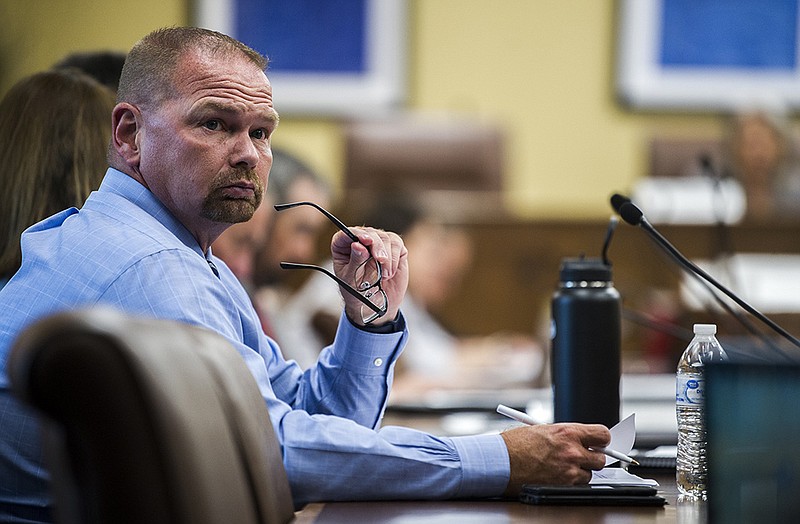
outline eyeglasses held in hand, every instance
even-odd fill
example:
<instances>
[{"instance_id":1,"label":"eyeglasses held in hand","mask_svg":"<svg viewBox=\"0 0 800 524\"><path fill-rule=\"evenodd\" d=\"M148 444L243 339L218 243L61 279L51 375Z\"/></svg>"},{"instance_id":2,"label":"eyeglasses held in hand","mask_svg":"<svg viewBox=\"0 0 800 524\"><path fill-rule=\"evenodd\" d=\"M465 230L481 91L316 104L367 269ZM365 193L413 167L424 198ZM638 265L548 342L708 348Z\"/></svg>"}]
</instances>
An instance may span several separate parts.
<instances>
[{"instance_id":1,"label":"eyeglasses held in hand","mask_svg":"<svg viewBox=\"0 0 800 524\"><path fill-rule=\"evenodd\" d=\"M388 297L381 287L382 271L381 265L371 256L357 268L355 276L355 288L327 269L316 265L285 262L279 263L282 269L310 269L323 273L337 282L341 288L357 299L362 302L361 313L363 323L368 324L385 315L388 308ZM359 242L358 237L342 222L328 211L313 202L303 201L293 203L277 204L273 206L278 212L300 206L311 206L322 213L354 242Z\"/></svg>"}]
</instances>

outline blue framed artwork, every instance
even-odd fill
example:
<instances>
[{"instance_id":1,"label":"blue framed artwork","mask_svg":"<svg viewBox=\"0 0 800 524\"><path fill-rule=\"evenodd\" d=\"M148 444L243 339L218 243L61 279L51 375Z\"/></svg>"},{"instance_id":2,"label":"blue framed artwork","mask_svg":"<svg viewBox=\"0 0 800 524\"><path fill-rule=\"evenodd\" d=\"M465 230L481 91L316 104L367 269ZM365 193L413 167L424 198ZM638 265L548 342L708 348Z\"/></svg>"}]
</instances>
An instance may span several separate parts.
<instances>
[{"instance_id":1,"label":"blue framed artwork","mask_svg":"<svg viewBox=\"0 0 800 524\"><path fill-rule=\"evenodd\" d=\"M635 109L732 110L755 106L770 106L780 109L800 107L800 64L798 60L798 22L800 18L799 0L621 0L619 14L617 89L622 100Z\"/></svg>"},{"instance_id":2,"label":"blue framed artwork","mask_svg":"<svg viewBox=\"0 0 800 524\"><path fill-rule=\"evenodd\" d=\"M270 58L268 75L273 86L276 107L280 113L340 116L355 116L386 112L403 104L405 89L406 28L405 0L196 0L196 24L232 35Z\"/></svg>"}]
</instances>

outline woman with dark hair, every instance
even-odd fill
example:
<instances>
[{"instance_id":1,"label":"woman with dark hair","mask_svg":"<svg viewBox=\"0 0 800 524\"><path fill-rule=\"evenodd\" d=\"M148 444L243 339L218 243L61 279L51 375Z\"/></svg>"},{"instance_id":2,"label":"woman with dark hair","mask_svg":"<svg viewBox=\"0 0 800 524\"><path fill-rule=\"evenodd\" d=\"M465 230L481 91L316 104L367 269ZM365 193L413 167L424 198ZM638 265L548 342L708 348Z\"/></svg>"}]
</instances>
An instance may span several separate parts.
<instances>
[{"instance_id":1,"label":"woman with dark hair","mask_svg":"<svg viewBox=\"0 0 800 524\"><path fill-rule=\"evenodd\" d=\"M111 114L114 104L113 92L90 77L75 69L60 69L36 73L17 82L0 101L0 211L0 287L16 272L21 262L20 235L27 227L63 209L80 206L91 191L98 187L107 167L106 154L111 132Z\"/></svg>"}]
</instances>

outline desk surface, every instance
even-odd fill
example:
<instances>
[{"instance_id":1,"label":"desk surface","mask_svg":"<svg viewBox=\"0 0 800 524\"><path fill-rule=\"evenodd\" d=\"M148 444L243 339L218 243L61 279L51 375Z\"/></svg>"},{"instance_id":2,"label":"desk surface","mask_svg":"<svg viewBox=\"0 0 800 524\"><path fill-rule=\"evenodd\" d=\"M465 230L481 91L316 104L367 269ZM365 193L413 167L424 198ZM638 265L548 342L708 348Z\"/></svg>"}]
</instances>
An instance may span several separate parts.
<instances>
[{"instance_id":1,"label":"desk surface","mask_svg":"<svg viewBox=\"0 0 800 524\"><path fill-rule=\"evenodd\" d=\"M509 524L525 522L582 524L587 523L677 523L686 524L703 523L707 521L706 504L701 502L690 503L677 501L678 495L673 476L655 476L660 484L659 493L667 499L668 503L664 508L639 507L567 506L532 506L509 500L429 501L347 502L311 504L297 514L296 524L320 524L365 522L376 523L396 523L476 524L490 522Z\"/></svg>"}]
</instances>

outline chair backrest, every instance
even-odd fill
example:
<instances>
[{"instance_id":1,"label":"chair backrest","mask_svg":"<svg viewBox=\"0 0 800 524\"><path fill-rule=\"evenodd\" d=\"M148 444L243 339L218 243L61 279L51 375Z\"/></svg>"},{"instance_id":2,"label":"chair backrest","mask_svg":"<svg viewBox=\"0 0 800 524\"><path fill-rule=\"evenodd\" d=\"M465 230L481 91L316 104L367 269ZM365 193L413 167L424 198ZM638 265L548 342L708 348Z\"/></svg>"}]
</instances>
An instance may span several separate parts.
<instances>
[{"instance_id":1,"label":"chair backrest","mask_svg":"<svg viewBox=\"0 0 800 524\"><path fill-rule=\"evenodd\" d=\"M293 519L293 505L279 446L260 390L241 357L224 337L199 327L163 320L137 318L107 309L88 309L58 314L34 323L16 339L8 364L14 394L42 413L44 453L52 481L55 517L61 522L170 523L284 523Z\"/></svg>"},{"instance_id":2,"label":"chair backrest","mask_svg":"<svg viewBox=\"0 0 800 524\"><path fill-rule=\"evenodd\" d=\"M661 136L652 137L649 147L649 176L657 178L664 177L675 178L703 174L703 162L705 158L710 163L710 168L720 175L727 173L728 169L725 158L724 145L722 139L712 138L680 138Z\"/></svg>"},{"instance_id":3,"label":"chair backrest","mask_svg":"<svg viewBox=\"0 0 800 524\"><path fill-rule=\"evenodd\" d=\"M351 122L344 126L344 188L348 195L348 201L367 199L377 191L396 190L415 192L441 214L450 215L457 219L469 214L499 214L503 212L504 171L505 165L505 134L499 125L454 116L425 118L413 116Z\"/></svg>"}]
</instances>

